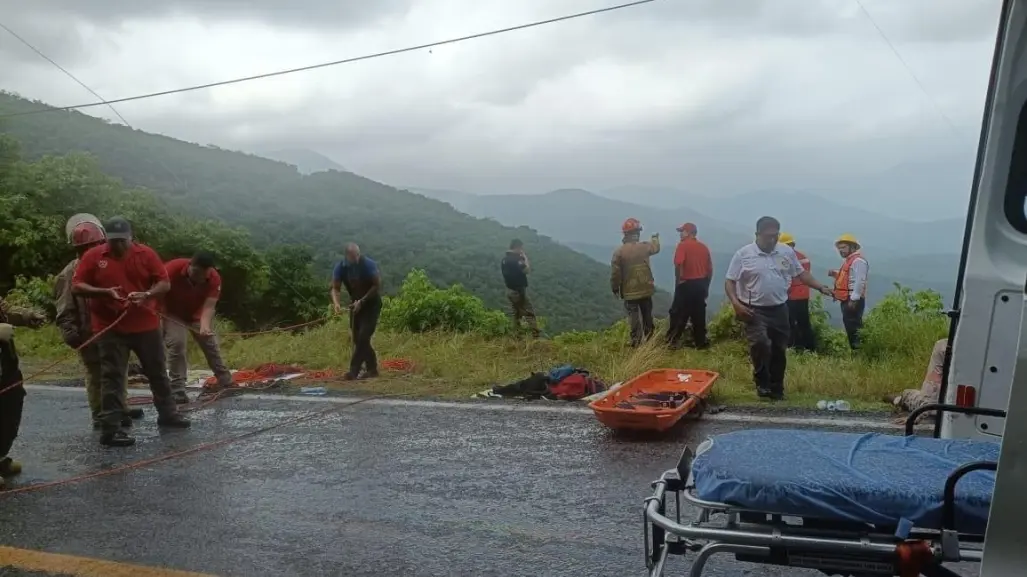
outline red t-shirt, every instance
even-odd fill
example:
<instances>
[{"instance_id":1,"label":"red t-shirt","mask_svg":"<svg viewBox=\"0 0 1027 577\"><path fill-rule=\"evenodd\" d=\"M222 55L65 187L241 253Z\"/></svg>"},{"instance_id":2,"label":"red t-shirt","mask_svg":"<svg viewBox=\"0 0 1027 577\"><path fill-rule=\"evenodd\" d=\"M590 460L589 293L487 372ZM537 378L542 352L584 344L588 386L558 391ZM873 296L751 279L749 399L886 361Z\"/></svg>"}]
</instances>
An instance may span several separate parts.
<instances>
[{"instance_id":1,"label":"red t-shirt","mask_svg":"<svg viewBox=\"0 0 1027 577\"><path fill-rule=\"evenodd\" d=\"M188 270L190 259L182 258L169 261L165 265L171 285L170 291L165 295L164 304L166 313L181 320L189 322L199 322L204 302L209 298L219 299L221 288L221 279L219 273L213 268L208 269L206 281L202 284L194 285L188 277Z\"/></svg>"},{"instance_id":2,"label":"red t-shirt","mask_svg":"<svg viewBox=\"0 0 1027 577\"><path fill-rule=\"evenodd\" d=\"M157 253L145 245L133 243L126 254L119 259L114 257L105 243L89 250L82 256L73 276L73 284L83 283L99 288L120 287L120 295L125 296L133 292L145 292L159 282L168 280L167 272ZM155 299L150 299L139 305L132 305L105 297L88 298L93 333L103 330L112 324L124 310L128 309L126 316L111 330L120 333L137 333L160 329L160 322Z\"/></svg>"},{"instance_id":3,"label":"red t-shirt","mask_svg":"<svg viewBox=\"0 0 1027 577\"><path fill-rule=\"evenodd\" d=\"M711 252L705 244L693 238L689 238L678 243L674 257L675 268L678 272L678 283L688 280L702 279L713 276Z\"/></svg>"}]
</instances>

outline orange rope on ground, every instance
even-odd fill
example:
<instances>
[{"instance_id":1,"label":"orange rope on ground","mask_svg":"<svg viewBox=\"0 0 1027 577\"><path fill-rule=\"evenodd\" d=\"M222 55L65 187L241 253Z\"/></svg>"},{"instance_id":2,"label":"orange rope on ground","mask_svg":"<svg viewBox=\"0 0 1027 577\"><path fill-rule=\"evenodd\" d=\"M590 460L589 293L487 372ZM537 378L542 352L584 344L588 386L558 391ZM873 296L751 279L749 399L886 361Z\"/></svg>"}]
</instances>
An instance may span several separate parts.
<instances>
[{"instance_id":1,"label":"orange rope on ground","mask_svg":"<svg viewBox=\"0 0 1027 577\"><path fill-rule=\"evenodd\" d=\"M260 331L246 332L232 332L220 333L220 336L225 337L229 336L236 337L249 337L294 330L327 321L328 317L315 319L315 320L283 327L277 327ZM156 313L163 319L187 328L191 332L198 333L191 325L173 317L160 313Z\"/></svg>"},{"instance_id":2,"label":"orange rope on ground","mask_svg":"<svg viewBox=\"0 0 1027 577\"><path fill-rule=\"evenodd\" d=\"M414 368L414 363L407 359L384 359L380 364L382 368L395 371L408 372Z\"/></svg>"},{"instance_id":3,"label":"orange rope on ground","mask_svg":"<svg viewBox=\"0 0 1027 577\"><path fill-rule=\"evenodd\" d=\"M0 499L19 493L26 493L112 475L146 467L155 464L209 450L243 440L278 428L318 418L340 409L349 407L372 400L396 396L405 396L402 394L394 395L380 395L361 399L348 403L309 413L239 435L216 441L201 444L192 448L168 454L153 458L145 459L110 469L103 470L62 480L42 483L8 490L0 492Z\"/></svg>"}]
</instances>

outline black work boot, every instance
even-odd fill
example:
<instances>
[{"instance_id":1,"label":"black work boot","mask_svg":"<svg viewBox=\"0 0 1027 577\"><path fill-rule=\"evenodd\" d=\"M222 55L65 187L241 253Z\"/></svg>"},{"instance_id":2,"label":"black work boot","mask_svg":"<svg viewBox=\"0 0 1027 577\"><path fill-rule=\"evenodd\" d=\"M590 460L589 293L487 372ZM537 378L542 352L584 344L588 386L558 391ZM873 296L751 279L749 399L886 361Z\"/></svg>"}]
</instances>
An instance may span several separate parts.
<instances>
[{"instance_id":1,"label":"black work boot","mask_svg":"<svg viewBox=\"0 0 1027 577\"><path fill-rule=\"evenodd\" d=\"M189 404L191 401L186 393L176 393L174 396L174 400L176 404L180 405L185 404Z\"/></svg>"},{"instance_id":2,"label":"black work boot","mask_svg":"<svg viewBox=\"0 0 1027 577\"><path fill-rule=\"evenodd\" d=\"M125 411L126 416L131 419L138 420L143 418L145 414L142 408L132 408Z\"/></svg>"},{"instance_id":3,"label":"black work boot","mask_svg":"<svg viewBox=\"0 0 1027 577\"><path fill-rule=\"evenodd\" d=\"M110 447L127 447L135 444L135 439L120 429L105 432L100 436L100 444Z\"/></svg>"},{"instance_id":4,"label":"black work boot","mask_svg":"<svg viewBox=\"0 0 1027 577\"><path fill-rule=\"evenodd\" d=\"M191 421L180 414L176 413L158 416L157 425L160 427L185 429L191 427Z\"/></svg>"},{"instance_id":5,"label":"black work boot","mask_svg":"<svg viewBox=\"0 0 1027 577\"><path fill-rule=\"evenodd\" d=\"M368 370L359 376L360 380L379 378L379 373L377 369L371 369L373 370Z\"/></svg>"}]
</instances>

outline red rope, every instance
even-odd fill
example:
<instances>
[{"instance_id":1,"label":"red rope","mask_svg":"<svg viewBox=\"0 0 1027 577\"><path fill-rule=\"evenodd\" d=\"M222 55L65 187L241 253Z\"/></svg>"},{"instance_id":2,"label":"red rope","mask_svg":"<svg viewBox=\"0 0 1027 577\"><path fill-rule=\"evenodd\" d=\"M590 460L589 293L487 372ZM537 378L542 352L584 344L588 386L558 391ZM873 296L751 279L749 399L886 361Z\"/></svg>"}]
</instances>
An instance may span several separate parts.
<instances>
[{"instance_id":1,"label":"red rope","mask_svg":"<svg viewBox=\"0 0 1027 577\"><path fill-rule=\"evenodd\" d=\"M53 363L42 370L35 373L19 381L0 390L1 395L12 389L22 385L26 382L45 374L57 366L68 360L75 355L69 354ZM96 341L103 335L109 331L123 319L128 314L128 309L125 309L111 324L96 333L78 347L73 349L73 353L77 353L83 349Z\"/></svg>"}]
</instances>

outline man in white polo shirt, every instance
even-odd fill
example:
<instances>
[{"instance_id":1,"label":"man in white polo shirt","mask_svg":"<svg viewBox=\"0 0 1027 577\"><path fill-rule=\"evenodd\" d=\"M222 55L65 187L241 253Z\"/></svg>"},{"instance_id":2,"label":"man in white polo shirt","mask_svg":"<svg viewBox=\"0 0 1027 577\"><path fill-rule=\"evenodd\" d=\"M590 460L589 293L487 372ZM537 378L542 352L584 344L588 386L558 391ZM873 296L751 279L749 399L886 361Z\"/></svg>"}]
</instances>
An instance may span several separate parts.
<instances>
[{"instance_id":1,"label":"man in white polo shirt","mask_svg":"<svg viewBox=\"0 0 1027 577\"><path fill-rule=\"evenodd\" d=\"M742 247L733 256L726 275L725 290L737 316L745 324L745 332L749 345L755 383L759 397L780 400L784 398L784 379L790 327L787 305L789 287L793 278L797 278L805 284L827 296L831 296L831 290L813 278L811 274L803 269L793 249L779 242L780 224L774 217L764 216L757 221L755 242Z\"/></svg>"}]
</instances>

